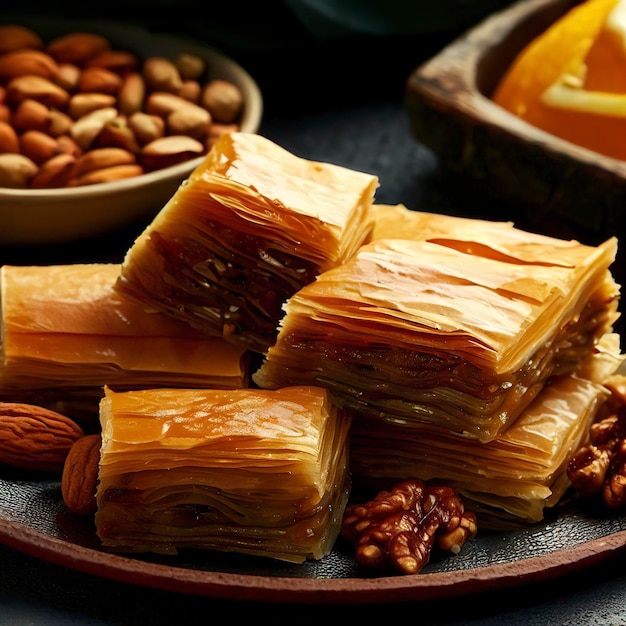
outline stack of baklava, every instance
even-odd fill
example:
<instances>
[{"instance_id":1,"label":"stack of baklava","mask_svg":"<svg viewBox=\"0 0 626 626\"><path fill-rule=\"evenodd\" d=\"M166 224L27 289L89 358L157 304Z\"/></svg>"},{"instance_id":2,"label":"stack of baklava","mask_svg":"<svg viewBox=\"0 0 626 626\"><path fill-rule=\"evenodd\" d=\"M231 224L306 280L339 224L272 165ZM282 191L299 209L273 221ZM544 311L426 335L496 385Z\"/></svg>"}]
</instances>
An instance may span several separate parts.
<instances>
[{"instance_id":1,"label":"stack of baklava","mask_svg":"<svg viewBox=\"0 0 626 626\"><path fill-rule=\"evenodd\" d=\"M252 379L263 389L298 384L324 385L339 405L355 413L351 439L351 467L355 482L373 486L412 476L453 485L483 513L481 524L499 526L505 521L533 522L542 519L544 507L554 504L568 487L564 472L568 458L583 439L606 392L601 382L621 365L619 337L611 332L618 313L619 290L609 269L616 255L617 243L613 238L596 247L524 232L509 225L411 212L402 207L379 207L381 223L374 228L374 241L364 246L342 266L325 272L287 301L276 343Z\"/></svg>"},{"instance_id":2,"label":"stack of baklava","mask_svg":"<svg viewBox=\"0 0 626 626\"><path fill-rule=\"evenodd\" d=\"M375 204L376 176L298 157L258 135L234 133L223 136L130 248L120 265L55 266L47 268L2 268L2 359L0 395L40 398L98 397L102 438L96 520L98 536L111 550L171 552L194 547L259 554L295 562L325 557L336 538L352 483L377 490L409 477L450 486L479 514L479 526L499 528L540 520L567 490L566 466L608 394L603 382L622 365L619 337L613 332L621 292L610 271L618 245L614 238L595 246L524 232L510 223L459 218ZM247 358L252 351L261 363L249 380Z\"/></svg>"},{"instance_id":3,"label":"stack of baklava","mask_svg":"<svg viewBox=\"0 0 626 626\"><path fill-rule=\"evenodd\" d=\"M274 391L249 389L249 351L263 352L274 341L284 301L319 273L343 263L371 236L377 177L332 165L303 160L259 135L236 133L221 138L205 161L178 190L128 252L123 264L105 264L2 268L2 366L0 370L0 396L51 405L73 416L97 407L102 439L98 481L96 527L103 544L113 550L173 553L182 548L199 548L255 554L296 562L328 555L339 532L351 485L348 461L350 414L336 406L322 386L296 386Z\"/></svg>"}]
</instances>

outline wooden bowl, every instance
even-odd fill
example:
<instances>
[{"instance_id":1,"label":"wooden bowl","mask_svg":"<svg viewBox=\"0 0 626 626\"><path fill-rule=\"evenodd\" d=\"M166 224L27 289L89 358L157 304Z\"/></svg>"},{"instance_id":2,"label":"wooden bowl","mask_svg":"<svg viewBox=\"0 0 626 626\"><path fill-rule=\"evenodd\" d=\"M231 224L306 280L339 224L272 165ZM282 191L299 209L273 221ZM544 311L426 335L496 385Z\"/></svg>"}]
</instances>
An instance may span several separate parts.
<instances>
[{"instance_id":1,"label":"wooden bowl","mask_svg":"<svg viewBox=\"0 0 626 626\"><path fill-rule=\"evenodd\" d=\"M572 238L594 245L613 235L626 239L626 162L604 156L556 137L533 126L495 104L490 97L505 71L522 48L568 11L581 2L573 0L522 0L490 16L419 67L408 77L406 103L414 137L434 152L445 175L458 175L463 197L492 203L493 217L512 220L521 227L562 237ZM620 282L624 282L624 260L617 259L614 273Z\"/></svg>"}]
</instances>

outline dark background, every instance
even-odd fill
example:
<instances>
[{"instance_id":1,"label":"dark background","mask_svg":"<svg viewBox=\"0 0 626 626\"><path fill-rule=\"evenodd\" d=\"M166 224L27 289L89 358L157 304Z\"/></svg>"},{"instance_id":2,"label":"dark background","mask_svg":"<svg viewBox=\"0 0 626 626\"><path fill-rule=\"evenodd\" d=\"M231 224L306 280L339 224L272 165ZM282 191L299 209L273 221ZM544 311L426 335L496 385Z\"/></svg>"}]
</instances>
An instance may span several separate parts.
<instances>
[{"instance_id":1,"label":"dark background","mask_svg":"<svg viewBox=\"0 0 626 626\"><path fill-rule=\"evenodd\" d=\"M507 2L493 0L421 2L354 2L369 14L368 27L323 21L311 13L308 20L288 2L226 2L169 1L71 2L58 3L29 1L2 4L3 22L19 22L19 15L104 19L139 26L158 33L185 36L213 46L237 60L257 81L263 93L265 108L260 132L287 149L306 158L331 162L379 175L378 203L402 203L414 209L472 216L486 212L480 197L469 198L460 184L441 176L436 158L411 134L403 100L407 78L416 67L481 19ZM317 623L330 619L348 623L405 622L494 626L502 624L624 624L626 575L619 559L560 580L452 602L423 602L381 607L267 606L262 604L223 602L130 586L71 571L0 546L0 626L63 625L239 623L271 620L275 623ZM0 263L117 262L146 224L139 223L93 240L58 246L0 247ZM502 217L510 218L502 206Z\"/></svg>"}]
</instances>

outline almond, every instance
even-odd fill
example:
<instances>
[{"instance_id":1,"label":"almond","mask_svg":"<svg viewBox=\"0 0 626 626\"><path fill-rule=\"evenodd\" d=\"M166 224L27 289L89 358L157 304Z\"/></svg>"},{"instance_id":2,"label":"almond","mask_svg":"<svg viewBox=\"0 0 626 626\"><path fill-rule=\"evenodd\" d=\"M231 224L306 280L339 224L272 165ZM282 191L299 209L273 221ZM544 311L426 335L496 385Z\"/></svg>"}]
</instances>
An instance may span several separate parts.
<instances>
[{"instance_id":1,"label":"almond","mask_svg":"<svg viewBox=\"0 0 626 626\"><path fill-rule=\"evenodd\" d=\"M85 67L101 67L106 68L122 76L124 76L130 72L134 72L138 70L140 63L139 58L131 52L119 50L107 50L90 59L85 63Z\"/></svg>"},{"instance_id":2,"label":"almond","mask_svg":"<svg viewBox=\"0 0 626 626\"><path fill-rule=\"evenodd\" d=\"M46 161L41 165L38 172L31 179L29 184L30 188L36 188L38 189L64 187L71 178L71 174L75 165L76 159L73 155L65 153L59 153Z\"/></svg>"},{"instance_id":3,"label":"almond","mask_svg":"<svg viewBox=\"0 0 626 626\"><path fill-rule=\"evenodd\" d=\"M143 147L139 158L140 162L144 167L146 171L151 171L163 168L198 157L204 152L204 147L202 143L190 137L186 136L170 135L161 138L149 143Z\"/></svg>"},{"instance_id":4,"label":"almond","mask_svg":"<svg viewBox=\"0 0 626 626\"><path fill-rule=\"evenodd\" d=\"M74 157L78 157L82 155L83 151L80 147L72 137L68 135L61 135L56 138L59 147L59 151L62 152L73 155Z\"/></svg>"},{"instance_id":5,"label":"almond","mask_svg":"<svg viewBox=\"0 0 626 626\"><path fill-rule=\"evenodd\" d=\"M164 57L153 56L147 59L144 63L142 72L149 89L172 93L176 93L182 88L182 79L179 71L175 64L170 60Z\"/></svg>"},{"instance_id":6,"label":"almond","mask_svg":"<svg viewBox=\"0 0 626 626\"><path fill-rule=\"evenodd\" d=\"M181 107L189 104L189 102L180 96L162 91L154 91L147 97L145 108L145 112L152 115L157 115L164 118L173 111Z\"/></svg>"},{"instance_id":7,"label":"almond","mask_svg":"<svg viewBox=\"0 0 626 626\"><path fill-rule=\"evenodd\" d=\"M116 95L120 88L123 82L122 77L116 73L106 68L98 67L87 67L82 72L78 84L78 91L83 92Z\"/></svg>"},{"instance_id":8,"label":"almond","mask_svg":"<svg viewBox=\"0 0 626 626\"><path fill-rule=\"evenodd\" d=\"M138 142L143 145L149 143L154 140L164 136L165 132L165 123L162 117L137 111L128 117L128 126L133 133Z\"/></svg>"},{"instance_id":9,"label":"almond","mask_svg":"<svg viewBox=\"0 0 626 626\"><path fill-rule=\"evenodd\" d=\"M181 76L185 81L190 80L198 81L203 74L206 68L206 62L202 57L194 54L183 52L177 56L174 62L179 71Z\"/></svg>"},{"instance_id":10,"label":"almond","mask_svg":"<svg viewBox=\"0 0 626 626\"><path fill-rule=\"evenodd\" d=\"M200 140L204 139L208 133L211 122L211 115L207 110L191 103L190 103L170 113L167 117L167 126L170 135L186 135L194 138Z\"/></svg>"},{"instance_id":11,"label":"almond","mask_svg":"<svg viewBox=\"0 0 626 626\"><path fill-rule=\"evenodd\" d=\"M0 121L0 153L16 153L20 152L20 141L17 133L13 127L9 123Z\"/></svg>"},{"instance_id":12,"label":"almond","mask_svg":"<svg viewBox=\"0 0 626 626\"><path fill-rule=\"evenodd\" d=\"M38 170L37 164L24 155L16 153L5 153L0 155L0 187L17 188L27 188L30 180L34 177Z\"/></svg>"},{"instance_id":13,"label":"almond","mask_svg":"<svg viewBox=\"0 0 626 626\"><path fill-rule=\"evenodd\" d=\"M76 120L93 111L109 107L114 107L116 103L116 98L114 95L105 93L76 93L70 98L67 109L68 116Z\"/></svg>"},{"instance_id":14,"label":"almond","mask_svg":"<svg viewBox=\"0 0 626 626\"><path fill-rule=\"evenodd\" d=\"M202 89L201 84L194 80L187 80L183 82L183 83L177 95L190 102L195 104L199 104L201 99Z\"/></svg>"},{"instance_id":15,"label":"almond","mask_svg":"<svg viewBox=\"0 0 626 626\"><path fill-rule=\"evenodd\" d=\"M78 515L86 516L95 514L97 510L96 493L98 477L101 442L101 436L97 434L91 434L78 439L71 447L65 461L62 474L61 487L63 500L66 506L74 513Z\"/></svg>"},{"instance_id":16,"label":"almond","mask_svg":"<svg viewBox=\"0 0 626 626\"><path fill-rule=\"evenodd\" d=\"M72 419L62 414L39 406L27 404L0 402L0 463L17 468L36 471L61 473L67 456L73 444L85 435L83 429Z\"/></svg>"},{"instance_id":17,"label":"almond","mask_svg":"<svg viewBox=\"0 0 626 626\"><path fill-rule=\"evenodd\" d=\"M64 108L69 100L69 93L61 87L50 80L41 76L23 75L9 81L6 88L6 100L8 104L16 104L28 99L33 99L47 106L61 109Z\"/></svg>"},{"instance_id":18,"label":"almond","mask_svg":"<svg viewBox=\"0 0 626 626\"><path fill-rule=\"evenodd\" d=\"M119 147L132 153L139 153L140 147L131 128L129 127L125 116L117 116L117 117L105 123L94 142L93 147L97 148L110 147Z\"/></svg>"},{"instance_id":19,"label":"almond","mask_svg":"<svg viewBox=\"0 0 626 626\"><path fill-rule=\"evenodd\" d=\"M74 92L77 88L81 74L81 70L77 65L70 63L58 63L58 69L55 75L51 77L53 81L64 89L69 92Z\"/></svg>"},{"instance_id":20,"label":"almond","mask_svg":"<svg viewBox=\"0 0 626 626\"><path fill-rule=\"evenodd\" d=\"M0 56L0 80L9 80L16 77L24 75L34 75L52 79L56 76L59 70L57 62L45 52L37 50L16 50L5 53Z\"/></svg>"},{"instance_id":21,"label":"almond","mask_svg":"<svg viewBox=\"0 0 626 626\"><path fill-rule=\"evenodd\" d=\"M95 170L88 172L77 178L70 180L68 186L80 186L112 182L141 175L145 172L141 164L132 164L116 165Z\"/></svg>"},{"instance_id":22,"label":"almond","mask_svg":"<svg viewBox=\"0 0 626 626\"><path fill-rule=\"evenodd\" d=\"M19 138L20 152L34 161L35 163L40 164L53 157L61 151L57 140L48 134L38 130L30 130L23 133Z\"/></svg>"},{"instance_id":23,"label":"almond","mask_svg":"<svg viewBox=\"0 0 626 626\"><path fill-rule=\"evenodd\" d=\"M50 127L51 122L50 109L44 104L35 100L29 99L25 99L17 105L11 117L11 122L14 128L21 132L34 129L48 132Z\"/></svg>"},{"instance_id":24,"label":"almond","mask_svg":"<svg viewBox=\"0 0 626 626\"><path fill-rule=\"evenodd\" d=\"M82 150L88 150L98 135L102 130L106 123L116 118L118 114L117 108L111 107L106 107L91 112L81 117L73 124L70 134Z\"/></svg>"},{"instance_id":25,"label":"almond","mask_svg":"<svg viewBox=\"0 0 626 626\"><path fill-rule=\"evenodd\" d=\"M74 123L74 120L66 113L58 109L52 108L49 113L49 122L48 133L53 136L56 137L70 133Z\"/></svg>"},{"instance_id":26,"label":"almond","mask_svg":"<svg viewBox=\"0 0 626 626\"><path fill-rule=\"evenodd\" d=\"M120 165L136 164L136 159L134 154L128 151L118 147L106 147L89 151L77 159L72 175L72 177L79 177L88 172L104 168Z\"/></svg>"},{"instance_id":27,"label":"almond","mask_svg":"<svg viewBox=\"0 0 626 626\"><path fill-rule=\"evenodd\" d=\"M49 54L59 62L81 65L90 59L110 49L110 42L104 37L94 33L74 32L58 37L49 43L46 50Z\"/></svg>"},{"instance_id":28,"label":"almond","mask_svg":"<svg viewBox=\"0 0 626 626\"><path fill-rule=\"evenodd\" d=\"M0 25L0 53L20 49L44 49L44 44L43 39L34 31L30 28L19 25L8 24L6 25Z\"/></svg>"},{"instance_id":29,"label":"almond","mask_svg":"<svg viewBox=\"0 0 626 626\"><path fill-rule=\"evenodd\" d=\"M121 113L125 115L129 115L142 110L144 103L146 92L146 88L144 79L142 75L136 72L131 72L125 77L117 95L118 99L118 106Z\"/></svg>"},{"instance_id":30,"label":"almond","mask_svg":"<svg viewBox=\"0 0 626 626\"><path fill-rule=\"evenodd\" d=\"M239 125L235 124L224 124L214 123L210 126L208 135L205 141L205 150L208 152L222 135L227 133L236 132L240 129Z\"/></svg>"}]
</instances>

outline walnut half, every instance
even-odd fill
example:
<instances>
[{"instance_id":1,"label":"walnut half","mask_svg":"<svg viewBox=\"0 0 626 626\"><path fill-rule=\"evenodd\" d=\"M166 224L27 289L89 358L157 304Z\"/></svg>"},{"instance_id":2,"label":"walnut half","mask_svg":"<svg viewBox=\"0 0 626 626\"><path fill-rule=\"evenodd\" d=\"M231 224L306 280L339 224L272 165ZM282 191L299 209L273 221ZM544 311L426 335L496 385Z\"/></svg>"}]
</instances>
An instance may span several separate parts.
<instances>
[{"instance_id":1,"label":"walnut half","mask_svg":"<svg viewBox=\"0 0 626 626\"><path fill-rule=\"evenodd\" d=\"M389 491L382 491L372 500L364 504L355 504L347 507L342 524L342 536L355 544L355 555L359 564L374 569L391 569L402 574L418 574L429 561L434 546L443 551L458 553L466 541L475 537L477 530L476 515L466 512L457 493L449 487L426 487L423 481L413 478L399 483Z\"/></svg>"}]
</instances>

